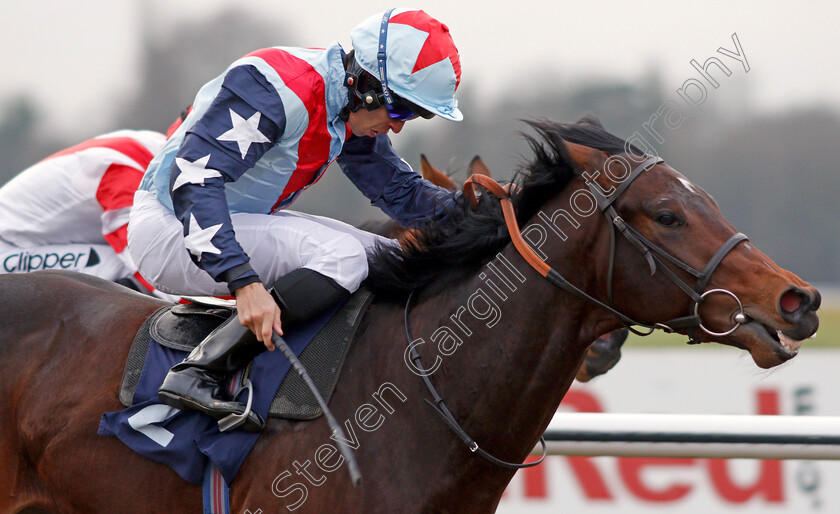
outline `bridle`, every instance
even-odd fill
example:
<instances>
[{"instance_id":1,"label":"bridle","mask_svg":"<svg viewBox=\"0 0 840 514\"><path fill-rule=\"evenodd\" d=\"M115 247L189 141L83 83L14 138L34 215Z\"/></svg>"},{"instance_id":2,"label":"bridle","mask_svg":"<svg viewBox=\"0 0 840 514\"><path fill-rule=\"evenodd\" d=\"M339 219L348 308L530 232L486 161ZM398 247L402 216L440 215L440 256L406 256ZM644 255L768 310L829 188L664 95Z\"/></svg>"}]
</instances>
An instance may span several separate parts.
<instances>
[{"instance_id":1,"label":"bridle","mask_svg":"<svg viewBox=\"0 0 840 514\"><path fill-rule=\"evenodd\" d=\"M690 342L699 342L690 334L695 327L713 336L723 336L733 333L740 325L749 321L741 302L735 294L725 289L705 290L712 275L722 261L740 242L748 240L747 236L739 232L734 234L721 245L702 270L698 270L656 245L621 218L613 204L641 173L664 161L657 157L648 157L629 172L626 178L608 196L593 182L587 181L588 188L611 227L610 234L610 256L608 270L607 303L600 301L572 284L540 258L522 237L509 195L502 186L486 176L474 175L468 178L464 185L464 193L473 205L477 205L477 199L474 193L474 184L482 186L499 198L509 234L518 252L535 270L556 286L583 298L612 313L626 326L638 335L648 335L657 328L669 333L684 329L689 332ZM657 323L649 323L638 321L617 310L613 304L612 287L615 263L616 241L615 233L616 229L644 256L650 268L651 276L659 269L693 301L688 315ZM710 295L715 293L729 295L737 302L739 311L734 317L734 326L725 332L714 332L704 326L698 311L701 303ZM695 277L696 281L693 287L685 282L664 263L663 259ZM649 331L643 332L633 329L634 325L646 327Z\"/></svg>"},{"instance_id":2,"label":"bridle","mask_svg":"<svg viewBox=\"0 0 840 514\"><path fill-rule=\"evenodd\" d=\"M623 220L613 205L618 198L643 172L664 161L660 157L651 156L639 163L617 187L606 196L593 181L586 180L587 187L596 200L598 207L606 218L610 227L610 253L607 284L607 303L601 301L575 286L539 257L522 237L509 193L499 184L490 177L482 175L472 175L464 182L463 191L473 207L477 207L478 201L474 187L478 185L486 189L499 199L510 237L519 254L541 275L554 285L601 307L614 315L629 329L638 335L647 336L657 329L672 333L683 328L690 337L689 344L699 342L693 335L696 327L710 335L719 337L731 334L741 325L750 321L739 298L730 290L718 288L705 290L714 272L726 256L740 243L748 240L747 236L739 232L732 235L719 247L702 270L698 270L656 245ZM614 308L612 289L616 248L616 229L645 257L652 275L659 269L693 301L688 315L657 323L639 322ZM494 464L509 468L521 468L534 466L542 462L547 454L544 437L540 438L543 454L538 461L525 464L509 463L496 458L479 448L478 444L463 430L454 418L428 377L429 373L422 367L420 355L415 345L411 345L411 358L436 403L425 400L472 451ZM737 301L739 312L735 313L733 327L723 332L714 332L705 327L699 314L699 305L711 294L725 294ZM662 259L697 278L693 287L683 281ZM408 315L414 294L413 290L407 300L404 314L406 334L410 345L413 340L410 329ZM638 331L632 326L642 326L648 328L647 332Z\"/></svg>"},{"instance_id":3,"label":"bridle","mask_svg":"<svg viewBox=\"0 0 840 514\"><path fill-rule=\"evenodd\" d=\"M712 275L722 261L740 242L748 240L747 236L739 232L735 233L722 244L706 264L702 271L696 269L656 245L627 223L619 215L613 205L618 198L641 173L662 162L659 157L648 157L631 171L627 178L609 195L605 195L593 181L587 181L587 185L610 226L610 255L607 284L607 295L610 311L618 317L627 328L639 335L648 335L657 328L669 333L686 328L690 338L689 343L698 342L693 334L695 326L711 336L723 336L731 334L742 324L748 321L741 302L735 294L725 289L717 289L705 290ZM643 255L648 263L652 276L659 269L676 285L691 298L692 304L689 315L672 319L662 323L649 324L636 321L615 310L613 304L612 287L616 252L615 232L616 228ZM738 303L739 311L734 317L735 324L729 330L722 332L714 332L704 326L698 312L700 304L710 295L715 293L729 295ZM662 258L696 278L696 282L693 287L686 283L664 263ZM649 332L639 332L630 325L640 325L649 328Z\"/></svg>"}]
</instances>

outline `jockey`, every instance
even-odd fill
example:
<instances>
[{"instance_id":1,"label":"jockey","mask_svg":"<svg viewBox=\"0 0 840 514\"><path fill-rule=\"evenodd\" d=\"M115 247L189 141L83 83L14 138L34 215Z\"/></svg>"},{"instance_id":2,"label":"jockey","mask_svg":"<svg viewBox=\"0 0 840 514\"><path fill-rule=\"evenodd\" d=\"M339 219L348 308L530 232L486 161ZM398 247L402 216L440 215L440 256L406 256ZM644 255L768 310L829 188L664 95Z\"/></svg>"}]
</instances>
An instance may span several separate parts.
<instances>
[{"instance_id":1,"label":"jockey","mask_svg":"<svg viewBox=\"0 0 840 514\"><path fill-rule=\"evenodd\" d=\"M336 161L355 186L375 205L404 226L416 227L447 214L460 196L423 181L393 149L387 132L399 133L407 120L437 116L454 121L463 119L453 95L460 81L460 58L447 27L421 10L393 9L366 19L351 32L353 50L346 53L337 42L325 49L276 47L258 50L234 62L225 72L199 89L189 117L151 162L136 195L128 233L129 250L144 277L156 288L178 294L235 296L239 317L210 334L184 361L171 369L158 392L161 400L174 407L198 409L216 418L245 412L244 406L230 397L221 385L226 377L267 348L273 351L272 332L282 335L282 326L310 318L349 296L367 275L366 249L391 241L334 220L284 210ZM252 411L242 429L260 431L265 422Z\"/></svg>"},{"instance_id":2,"label":"jockey","mask_svg":"<svg viewBox=\"0 0 840 514\"><path fill-rule=\"evenodd\" d=\"M134 195L146 169L155 154L163 147L166 137L161 133L145 130L121 130L99 136L59 152L24 170L0 189L0 273L23 273L48 269L77 271L120 283L133 289L171 300L171 295L157 291L142 278L125 248L128 218ZM170 130L180 124L179 118Z\"/></svg>"}]
</instances>

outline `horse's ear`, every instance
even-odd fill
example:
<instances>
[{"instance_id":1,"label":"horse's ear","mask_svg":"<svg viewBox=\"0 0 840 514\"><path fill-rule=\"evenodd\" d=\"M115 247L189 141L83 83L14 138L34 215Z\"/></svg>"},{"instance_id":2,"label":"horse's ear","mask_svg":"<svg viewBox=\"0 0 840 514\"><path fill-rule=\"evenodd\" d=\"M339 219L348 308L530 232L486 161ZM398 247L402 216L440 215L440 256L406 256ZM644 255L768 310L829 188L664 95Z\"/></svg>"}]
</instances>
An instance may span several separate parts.
<instances>
[{"instance_id":1,"label":"horse's ear","mask_svg":"<svg viewBox=\"0 0 840 514\"><path fill-rule=\"evenodd\" d=\"M602 151L589 147L572 143L566 141L565 144L571 159L580 170L587 171L593 171L602 169L610 155Z\"/></svg>"},{"instance_id":2,"label":"horse's ear","mask_svg":"<svg viewBox=\"0 0 840 514\"><path fill-rule=\"evenodd\" d=\"M428 179L428 174L429 176L430 171L434 169L428 161L425 155L421 153L420 157L421 163L421 174L424 178Z\"/></svg>"},{"instance_id":3,"label":"horse's ear","mask_svg":"<svg viewBox=\"0 0 840 514\"><path fill-rule=\"evenodd\" d=\"M489 168L485 164L477 154L472 160L469 165L468 169L470 175L476 174L480 175L484 175L490 177L491 175Z\"/></svg>"},{"instance_id":4,"label":"horse's ear","mask_svg":"<svg viewBox=\"0 0 840 514\"><path fill-rule=\"evenodd\" d=\"M425 180L426 179L438 186L451 191L458 189L456 185L451 178L431 165L428 161L424 154L421 154L421 174Z\"/></svg>"},{"instance_id":5,"label":"horse's ear","mask_svg":"<svg viewBox=\"0 0 840 514\"><path fill-rule=\"evenodd\" d=\"M580 118L575 124L578 125L589 125L605 131L606 131L605 127L602 124L599 119L594 116L590 114L591 115L586 115Z\"/></svg>"}]
</instances>

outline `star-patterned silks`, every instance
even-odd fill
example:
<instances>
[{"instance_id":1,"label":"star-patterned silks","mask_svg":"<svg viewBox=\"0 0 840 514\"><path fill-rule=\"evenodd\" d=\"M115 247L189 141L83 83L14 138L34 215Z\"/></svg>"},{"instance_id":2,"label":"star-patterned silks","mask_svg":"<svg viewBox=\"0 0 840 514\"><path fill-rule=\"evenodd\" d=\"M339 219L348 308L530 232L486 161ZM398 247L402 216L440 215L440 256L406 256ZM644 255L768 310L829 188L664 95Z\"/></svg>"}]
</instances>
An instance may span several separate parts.
<instances>
[{"instance_id":1,"label":"star-patterned silks","mask_svg":"<svg viewBox=\"0 0 840 514\"><path fill-rule=\"evenodd\" d=\"M229 109L232 124L232 128L219 136L216 139L220 141L231 141L237 143L242 159L245 159L251 144L270 142L270 139L260 132L258 127L261 116L259 111L255 112L251 117L246 120L232 109Z\"/></svg>"},{"instance_id":2,"label":"star-patterned silks","mask_svg":"<svg viewBox=\"0 0 840 514\"><path fill-rule=\"evenodd\" d=\"M214 225L204 229L200 227L194 215L190 213L189 229L189 233L185 238L185 246L200 262L202 253L220 254L221 250L214 245L211 240L222 226L222 224Z\"/></svg>"},{"instance_id":3,"label":"star-patterned silks","mask_svg":"<svg viewBox=\"0 0 840 514\"><path fill-rule=\"evenodd\" d=\"M210 154L205 156L192 162L182 158L175 158L176 165L181 172L176 178L171 190L174 191L186 183L204 185L206 179L223 176L217 171L206 167L209 161Z\"/></svg>"}]
</instances>

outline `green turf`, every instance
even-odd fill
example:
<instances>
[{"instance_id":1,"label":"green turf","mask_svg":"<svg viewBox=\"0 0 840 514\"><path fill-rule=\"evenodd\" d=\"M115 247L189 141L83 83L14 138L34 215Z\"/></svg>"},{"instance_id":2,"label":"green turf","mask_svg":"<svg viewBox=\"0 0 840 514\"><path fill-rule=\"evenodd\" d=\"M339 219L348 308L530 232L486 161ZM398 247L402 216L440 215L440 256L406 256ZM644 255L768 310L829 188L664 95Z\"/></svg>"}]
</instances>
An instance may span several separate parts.
<instances>
[{"instance_id":1,"label":"green turf","mask_svg":"<svg viewBox=\"0 0 840 514\"><path fill-rule=\"evenodd\" d=\"M820 321L820 326L815 338L804 341L802 347L817 348L840 348L840 309L820 309L819 313ZM648 337L642 337L631 334L624 347L635 348L657 348L665 346L671 347L684 346L687 340L686 336L665 333L658 331Z\"/></svg>"}]
</instances>

